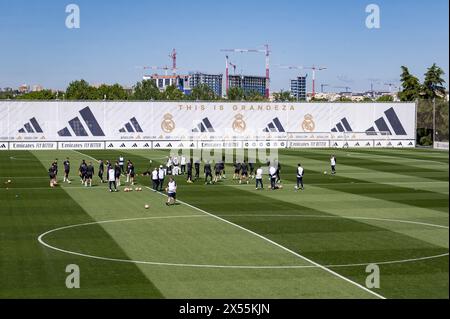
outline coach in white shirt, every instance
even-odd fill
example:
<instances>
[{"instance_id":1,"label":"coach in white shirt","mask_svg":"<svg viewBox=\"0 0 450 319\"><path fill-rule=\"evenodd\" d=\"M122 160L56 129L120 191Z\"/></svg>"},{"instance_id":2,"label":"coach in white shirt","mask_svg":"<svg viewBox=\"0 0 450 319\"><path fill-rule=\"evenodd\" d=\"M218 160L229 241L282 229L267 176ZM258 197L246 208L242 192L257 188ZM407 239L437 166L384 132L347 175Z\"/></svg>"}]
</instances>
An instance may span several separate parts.
<instances>
[{"instance_id":1,"label":"coach in white shirt","mask_svg":"<svg viewBox=\"0 0 450 319\"><path fill-rule=\"evenodd\" d=\"M276 189L277 171L277 168L274 167L274 165L271 165L269 169L270 180L271 184L271 189L274 190Z\"/></svg>"},{"instance_id":2,"label":"coach in white shirt","mask_svg":"<svg viewBox=\"0 0 450 319\"><path fill-rule=\"evenodd\" d=\"M186 172L186 158L183 154L181 157L180 163L181 167L181 174L183 174L183 176Z\"/></svg>"},{"instance_id":3,"label":"coach in white shirt","mask_svg":"<svg viewBox=\"0 0 450 319\"><path fill-rule=\"evenodd\" d=\"M256 190L260 189L259 188L260 185L261 189L264 189L263 184L263 171L262 167L259 167L256 172L256 178L255 176L256 182Z\"/></svg>"},{"instance_id":4,"label":"coach in white shirt","mask_svg":"<svg viewBox=\"0 0 450 319\"><path fill-rule=\"evenodd\" d=\"M117 188L115 174L115 169L112 167L111 166L108 170L108 174L109 188L110 192L117 192ZM114 186L114 191L113 189Z\"/></svg>"},{"instance_id":5,"label":"coach in white shirt","mask_svg":"<svg viewBox=\"0 0 450 319\"><path fill-rule=\"evenodd\" d=\"M157 168L155 168L152 172L151 176L152 178L152 182L153 190L157 191L158 190L159 182L159 173Z\"/></svg>"},{"instance_id":6,"label":"coach in white shirt","mask_svg":"<svg viewBox=\"0 0 450 319\"><path fill-rule=\"evenodd\" d=\"M162 165L161 165L158 172L159 186L159 190L162 191L163 191L163 187L164 181L166 175Z\"/></svg>"}]
</instances>

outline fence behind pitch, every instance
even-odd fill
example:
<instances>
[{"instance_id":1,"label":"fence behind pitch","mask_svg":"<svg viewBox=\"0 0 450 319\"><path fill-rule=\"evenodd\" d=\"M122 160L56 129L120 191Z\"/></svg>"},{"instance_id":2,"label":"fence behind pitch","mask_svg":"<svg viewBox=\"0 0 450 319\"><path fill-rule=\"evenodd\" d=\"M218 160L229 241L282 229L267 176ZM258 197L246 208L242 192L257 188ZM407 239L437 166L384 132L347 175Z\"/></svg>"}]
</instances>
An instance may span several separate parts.
<instances>
[{"instance_id":1,"label":"fence behind pitch","mask_svg":"<svg viewBox=\"0 0 450 319\"><path fill-rule=\"evenodd\" d=\"M0 146L4 149L33 149L122 148L171 148L175 147L190 148L250 147L263 145L271 147L313 147L314 141L327 141L319 144L325 147L357 147L363 143L366 147L370 140L372 146L414 147L416 136L416 106L412 103L253 103L187 102L103 102L81 101L29 102L5 101L0 103ZM390 136L386 139L385 134Z\"/></svg>"}]
</instances>

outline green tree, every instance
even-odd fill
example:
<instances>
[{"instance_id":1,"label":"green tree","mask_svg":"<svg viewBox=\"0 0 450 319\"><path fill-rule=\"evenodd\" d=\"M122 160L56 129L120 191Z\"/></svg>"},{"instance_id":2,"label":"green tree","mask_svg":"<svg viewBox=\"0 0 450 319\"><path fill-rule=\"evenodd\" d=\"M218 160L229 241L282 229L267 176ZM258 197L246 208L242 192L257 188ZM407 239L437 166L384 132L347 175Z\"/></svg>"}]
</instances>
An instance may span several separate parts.
<instances>
[{"instance_id":1,"label":"green tree","mask_svg":"<svg viewBox=\"0 0 450 319\"><path fill-rule=\"evenodd\" d=\"M157 87L155 82L152 80L144 80L142 81L137 83L133 88L134 91L131 97L131 99L136 100L159 100L161 96L161 92L160 91Z\"/></svg>"},{"instance_id":2,"label":"green tree","mask_svg":"<svg viewBox=\"0 0 450 319\"><path fill-rule=\"evenodd\" d=\"M273 93L275 102L291 102L295 101L295 99L291 94L291 92L281 90L283 91Z\"/></svg>"},{"instance_id":3,"label":"green tree","mask_svg":"<svg viewBox=\"0 0 450 319\"><path fill-rule=\"evenodd\" d=\"M50 90L44 90L40 91L31 92L21 95L17 96L17 99L22 100L55 100L57 97L57 93Z\"/></svg>"},{"instance_id":4,"label":"green tree","mask_svg":"<svg viewBox=\"0 0 450 319\"><path fill-rule=\"evenodd\" d=\"M240 101L244 100L245 95L243 89L239 87L233 87L228 90L228 97L227 95L228 100L235 101Z\"/></svg>"},{"instance_id":5,"label":"green tree","mask_svg":"<svg viewBox=\"0 0 450 319\"><path fill-rule=\"evenodd\" d=\"M165 100L176 101L180 101L184 99L184 95L183 92L178 89L175 85L167 86L165 91L161 93L161 99Z\"/></svg>"},{"instance_id":6,"label":"green tree","mask_svg":"<svg viewBox=\"0 0 450 319\"><path fill-rule=\"evenodd\" d=\"M409 69L405 66L401 67L402 71L401 78L402 88L403 88L401 92L399 92L399 97L401 101L414 101L418 99L420 94L421 86L418 78L411 74L410 75Z\"/></svg>"},{"instance_id":7,"label":"green tree","mask_svg":"<svg viewBox=\"0 0 450 319\"><path fill-rule=\"evenodd\" d=\"M200 84L193 88L189 97L192 100L206 101L210 101L217 100L218 98L214 92L208 85L203 83L204 84Z\"/></svg>"},{"instance_id":8,"label":"green tree","mask_svg":"<svg viewBox=\"0 0 450 319\"><path fill-rule=\"evenodd\" d=\"M393 96L389 95L385 95L381 96L375 101L380 102L393 102L394 100Z\"/></svg>"},{"instance_id":9,"label":"green tree","mask_svg":"<svg viewBox=\"0 0 450 319\"><path fill-rule=\"evenodd\" d=\"M424 82L422 86L422 97L425 99L441 98L445 96L445 80L441 77L445 74L443 70L434 63L426 72Z\"/></svg>"},{"instance_id":10,"label":"green tree","mask_svg":"<svg viewBox=\"0 0 450 319\"><path fill-rule=\"evenodd\" d=\"M258 102L261 101L265 101L267 100L260 92L256 91L245 92L245 100L248 101Z\"/></svg>"},{"instance_id":11,"label":"green tree","mask_svg":"<svg viewBox=\"0 0 450 319\"><path fill-rule=\"evenodd\" d=\"M66 90L65 99L70 100L95 100L100 99L100 97L97 89L89 85L89 83L84 80L78 80L80 81L75 81L70 83Z\"/></svg>"},{"instance_id":12,"label":"green tree","mask_svg":"<svg viewBox=\"0 0 450 319\"><path fill-rule=\"evenodd\" d=\"M129 96L127 92L121 85L117 84L111 85L113 86L102 84L97 90L97 97L98 99L115 100L128 100Z\"/></svg>"}]
</instances>

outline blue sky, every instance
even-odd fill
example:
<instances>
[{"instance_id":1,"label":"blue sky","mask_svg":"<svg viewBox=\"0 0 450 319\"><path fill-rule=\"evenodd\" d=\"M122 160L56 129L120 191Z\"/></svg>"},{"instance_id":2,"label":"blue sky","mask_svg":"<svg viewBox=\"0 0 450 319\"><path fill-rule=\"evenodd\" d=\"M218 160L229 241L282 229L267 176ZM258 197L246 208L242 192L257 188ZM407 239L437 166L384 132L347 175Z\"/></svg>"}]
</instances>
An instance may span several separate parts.
<instances>
[{"instance_id":1,"label":"blue sky","mask_svg":"<svg viewBox=\"0 0 450 319\"><path fill-rule=\"evenodd\" d=\"M92 83L119 83L130 86L140 80L144 72L135 66L152 65L170 65L169 53L175 47L179 53L178 63L182 73L197 71L223 73L225 64L222 48L257 48L268 42L272 50L272 90L289 89L289 80L299 72L275 68L276 64L293 65L324 65L329 69L318 74L317 85L324 83L334 86L349 86L355 91L370 89L369 79L380 79L375 89L388 89L383 83L399 81L400 65L407 65L413 73L422 78L426 68L435 62L445 70L448 83L449 39L448 0L247 0L192 0L148 1L140 0L0 0L0 87L40 84L46 87L62 89L72 80L83 78ZM232 54L231 59L244 74L264 74L264 56L260 54ZM65 27L65 6L71 3L79 5L81 12L81 28L70 30ZM365 25L367 14L364 8L371 3L379 5L381 12L381 29L368 29Z\"/></svg>"}]
</instances>

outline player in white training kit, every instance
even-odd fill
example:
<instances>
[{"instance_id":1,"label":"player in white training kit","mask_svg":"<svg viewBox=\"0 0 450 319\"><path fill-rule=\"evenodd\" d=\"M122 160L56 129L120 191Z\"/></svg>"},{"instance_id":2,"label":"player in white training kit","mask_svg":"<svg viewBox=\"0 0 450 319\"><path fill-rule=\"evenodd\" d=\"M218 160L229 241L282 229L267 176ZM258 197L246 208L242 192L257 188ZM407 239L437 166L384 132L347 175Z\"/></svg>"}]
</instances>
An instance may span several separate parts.
<instances>
[{"instance_id":1,"label":"player in white training kit","mask_svg":"<svg viewBox=\"0 0 450 319\"><path fill-rule=\"evenodd\" d=\"M332 155L330 159L331 169L331 174L334 175L336 174L336 159L335 155Z\"/></svg>"},{"instance_id":2,"label":"player in white training kit","mask_svg":"<svg viewBox=\"0 0 450 319\"><path fill-rule=\"evenodd\" d=\"M176 197L177 185L175 181L171 176L169 179L169 181L168 185L166 189L166 190L168 194L168 199L166 203L167 206L172 205L174 205L176 201Z\"/></svg>"},{"instance_id":3,"label":"player in white training kit","mask_svg":"<svg viewBox=\"0 0 450 319\"><path fill-rule=\"evenodd\" d=\"M295 189L298 191L299 189L304 190L303 180L304 170L300 163L299 165L298 163L297 174L297 185Z\"/></svg>"}]
</instances>

